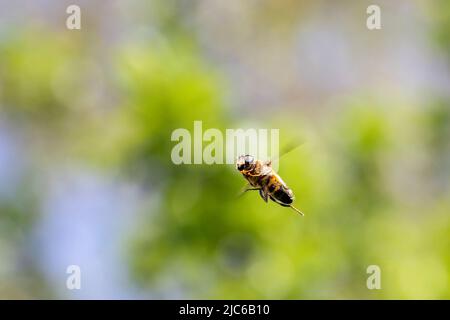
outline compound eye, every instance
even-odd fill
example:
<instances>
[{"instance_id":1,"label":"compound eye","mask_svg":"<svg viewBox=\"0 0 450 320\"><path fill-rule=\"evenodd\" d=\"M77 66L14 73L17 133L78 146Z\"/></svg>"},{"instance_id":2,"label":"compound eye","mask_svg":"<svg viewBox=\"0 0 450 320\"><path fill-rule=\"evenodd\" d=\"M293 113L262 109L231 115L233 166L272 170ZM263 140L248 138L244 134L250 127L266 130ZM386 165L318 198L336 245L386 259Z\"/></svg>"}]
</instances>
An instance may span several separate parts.
<instances>
[{"instance_id":1,"label":"compound eye","mask_svg":"<svg viewBox=\"0 0 450 320\"><path fill-rule=\"evenodd\" d=\"M252 156L246 156L245 158L245 162L246 164L250 164L253 163L254 159Z\"/></svg>"}]
</instances>

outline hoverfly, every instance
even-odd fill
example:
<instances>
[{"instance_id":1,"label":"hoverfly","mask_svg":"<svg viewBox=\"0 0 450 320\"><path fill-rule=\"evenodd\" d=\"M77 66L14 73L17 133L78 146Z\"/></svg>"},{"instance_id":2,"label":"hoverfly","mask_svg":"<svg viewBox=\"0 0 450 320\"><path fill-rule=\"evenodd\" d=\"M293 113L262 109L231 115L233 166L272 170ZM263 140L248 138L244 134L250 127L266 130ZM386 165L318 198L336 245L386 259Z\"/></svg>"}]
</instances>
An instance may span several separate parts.
<instances>
[{"instance_id":1,"label":"hoverfly","mask_svg":"<svg viewBox=\"0 0 450 320\"><path fill-rule=\"evenodd\" d=\"M241 172L244 177L248 182L242 193L252 190L258 190L260 195L265 202L267 202L269 198L282 206L291 208L303 216L303 213L292 205L294 198L293 192L273 169L271 165L271 161L263 161L255 159L252 155L241 155L236 162L236 167L239 172Z\"/></svg>"}]
</instances>

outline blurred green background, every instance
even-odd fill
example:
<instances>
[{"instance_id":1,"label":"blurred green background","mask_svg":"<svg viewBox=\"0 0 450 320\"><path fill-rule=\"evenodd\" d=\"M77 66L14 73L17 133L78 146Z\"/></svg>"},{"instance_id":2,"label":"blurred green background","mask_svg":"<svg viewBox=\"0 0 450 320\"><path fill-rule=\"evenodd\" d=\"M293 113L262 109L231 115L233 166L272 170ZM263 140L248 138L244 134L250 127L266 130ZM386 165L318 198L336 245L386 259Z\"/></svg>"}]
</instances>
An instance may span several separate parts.
<instances>
[{"instance_id":1,"label":"blurred green background","mask_svg":"<svg viewBox=\"0 0 450 320\"><path fill-rule=\"evenodd\" d=\"M382 30L370 31L366 28L366 9L373 1L299 1L295 0L213 1L77 1L82 13L82 30L66 30L66 7L74 1L0 1L0 298L44 298L333 299L450 299L450 5L448 1L375 1L381 8ZM281 145L297 140L304 144L281 159L280 174L296 194L296 205L307 214L304 218L273 203L264 203L255 192L236 199L244 181L232 165L174 165L170 159L172 130L179 128L192 129L194 120L203 120L203 128L280 128ZM82 290L66 289L66 266L80 265ZM368 265L380 266L382 290L369 290L366 285Z\"/></svg>"}]
</instances>

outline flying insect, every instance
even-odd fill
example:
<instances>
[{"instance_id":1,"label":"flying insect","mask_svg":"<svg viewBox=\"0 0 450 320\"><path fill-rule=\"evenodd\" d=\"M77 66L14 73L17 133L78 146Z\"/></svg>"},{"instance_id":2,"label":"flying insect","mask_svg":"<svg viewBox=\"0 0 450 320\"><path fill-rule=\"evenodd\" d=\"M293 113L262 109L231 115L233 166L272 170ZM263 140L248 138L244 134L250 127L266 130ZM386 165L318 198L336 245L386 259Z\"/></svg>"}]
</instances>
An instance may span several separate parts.
<instances>
[{"instance_id":1,"label":"flying insect","mask_svg":"<svg viewBox=\"0 0 450 320\"><path fill-rule=\"evenodd\" d=\"M305 215L298 209L292 205L294 198L294 193L274 170L271 161L263 161L255 159L252 155L240 155L236 162L236 168L244 177L248 181L248 185L246 185L242 193L252 190L258 190L261 197L267 203L269 198L275 202L282 206L291 208L303 216Z\"/></svg>"}]
</instances>

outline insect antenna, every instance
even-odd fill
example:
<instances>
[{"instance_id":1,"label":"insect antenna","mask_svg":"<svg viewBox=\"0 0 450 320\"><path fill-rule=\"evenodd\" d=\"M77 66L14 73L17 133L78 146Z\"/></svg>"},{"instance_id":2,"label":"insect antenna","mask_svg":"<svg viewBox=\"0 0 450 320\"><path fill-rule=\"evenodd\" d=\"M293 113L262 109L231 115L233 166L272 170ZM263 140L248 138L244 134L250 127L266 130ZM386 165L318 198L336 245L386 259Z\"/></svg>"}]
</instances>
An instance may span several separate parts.
<instances>
[{"instance_id":1,"label":"insect antenna","mask_svg":"<svg viewBox=\"0 0 450 320\"><path fill-rule=\"evenodd\" d=\"M289 207L296 211L298 213L302 215L303 217L304 215L305 214L298 209L291 205Z\"/></svg>"}]
</instances>

